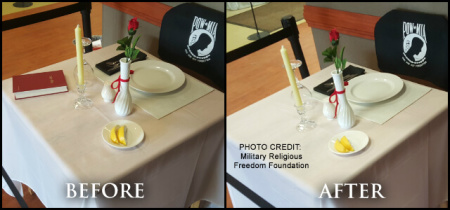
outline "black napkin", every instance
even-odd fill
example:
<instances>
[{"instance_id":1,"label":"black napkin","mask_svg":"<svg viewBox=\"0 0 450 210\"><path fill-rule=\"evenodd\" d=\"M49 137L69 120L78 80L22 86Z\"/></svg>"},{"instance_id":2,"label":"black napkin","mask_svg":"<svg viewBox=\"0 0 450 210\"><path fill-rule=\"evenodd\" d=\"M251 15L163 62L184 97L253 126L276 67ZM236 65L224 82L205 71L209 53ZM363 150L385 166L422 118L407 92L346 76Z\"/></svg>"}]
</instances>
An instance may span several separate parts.
<instances>
[{"instance_id":1,"label":"black napkin","mask_svg":"<svg viewBox=\"0 0 450 210\"><path fill-rule=\"evenodd\" d=\"M125 57L125 53L122 53L114 57L99 63L94 66L106 74L109 75L115 74L115 73L120 71L120 62L119 64L114 66L106 64L109 62L119 61L120 59ZM135 60L131 61L134 62L144 60L148 57L147 56L145 53L141 52L139 52Z\"/></svg>"},{"instance_id":2,"label":"black napkin","mask_svg":"<svg viewBox=\"0 0 450 210\"><path fill-rule=\"evenodd\" d=\"M334 92L334 85L328 85L331 84L333 81L332 77L324 82L313 88L313 90L326 95L329 96ZM348 67L343 70L343 77L350 74L356 74L356 76L359 76L365 73L365 70L361 68L350 65ZM348 79L344 79L344 81L347 81L352 79L355 77Z\"/></svg>"}]
</instances>

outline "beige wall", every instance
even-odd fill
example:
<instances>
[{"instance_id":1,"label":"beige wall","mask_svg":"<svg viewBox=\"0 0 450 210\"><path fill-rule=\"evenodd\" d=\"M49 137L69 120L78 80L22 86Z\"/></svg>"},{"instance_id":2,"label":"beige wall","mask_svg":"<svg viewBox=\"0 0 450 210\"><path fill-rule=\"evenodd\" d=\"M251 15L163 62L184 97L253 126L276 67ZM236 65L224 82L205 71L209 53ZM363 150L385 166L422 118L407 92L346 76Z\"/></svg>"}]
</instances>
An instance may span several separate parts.
<instances>
[{"instance_id":1,"label":"beige wall","mask_svg":"<svg viewBox=\"0 0 450 210\"><path fill-rule=\"evenodd\" d=\"M364 3L346 3L334 2L330 3L322 2L316 2L308 3L307 1L307 5L315 6L333 9L364 14L377 16L381 16L394 9L400 9L412 11L416 11L425 13L443 15L448 19L448 2L429 3L425 2L386 2ZM349 61L375 70L379 70L376 58L375 47L375 41L342 34L339 45L346 47L344 56ZM312 30L319 60L321 68L331 65L333 63L323 63L323 56L321 52L330 46L328 31L314 28Z\"/></svg>"},{"instance_id":2,"label":"beige wall","mask_svg":"<svg viewBox=\"0 0 450 210\"><path fill-rule=\"evenodd\" d=\"M105 5L103 5L103 13L102 20L103 18L102 29L102 45L107 46L116 43L120 39L127 36L128 21L134 17ZM153 55L158 56L158 52L160 27L154 25L145 21L139 21L139 28L137 34L142 35L137 44L138 48L139 47ZM223 12L225 11L225 4L222 2L195 2L197 3L216 10ZM160 2L173 7L186 2Z\"/></svg>"}]
</instances>

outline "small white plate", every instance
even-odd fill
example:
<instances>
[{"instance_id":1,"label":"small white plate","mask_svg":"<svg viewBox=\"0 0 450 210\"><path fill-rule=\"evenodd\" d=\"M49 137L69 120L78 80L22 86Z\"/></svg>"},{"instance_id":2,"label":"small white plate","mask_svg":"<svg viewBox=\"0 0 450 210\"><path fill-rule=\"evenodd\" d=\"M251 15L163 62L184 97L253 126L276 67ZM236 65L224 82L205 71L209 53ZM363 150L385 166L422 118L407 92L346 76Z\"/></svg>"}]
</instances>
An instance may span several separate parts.
<instances>
[{"instance_id":1,"label":"small white plate","mask_svg":"<svg viewBox=\"0 0 450 210\"><path fill-rule=\"evenodd\" d=\"M397 76L393 74L385 73L371 73L356 77L350 80L348 85L346 89L346 95L348 100L357 103L375 103L383 101L388 99L394 96L399 93L402 89L404 84L402 79Z\"/></svg>"},{"instance_id":2,"label":"small white plate","mask_svg":"<svg viewBox=\"0 0 450 210\"><path fill-rule=\"evenodd\" d=\"M341 155L350 155L358 152L365 148L368 145L369 139L368 135L361 131L351 130L352 131L347 131L334 135L330 140L328 144L328 146L329 150L336 154ZM342 153L337 151L334 147L336 140L340 140L343 136L346 136L350 143L353 147L354 151L346 153Z\"/></svg>"},{"instance_id":3,"label":"small white plate","mask_svg":"<svg viewBox=\"0 0 450 210\"><path fill-rule=\"evenodd\" d=\"M185 81L185 77L184 73L177 67L171 64L162 61L152 60L146 60L142 61L139 61L131 64L130 69L134 70L134 74L131 76L130 83L130 87L139 91L150 93L164 93L172 91L178 88L183 85Z\"/></svg>"},{"instance_id":4,"label":"small white plate","mask_svg":"<svg viewBox=\"0 0 450 210\"><path fill-rule=\"evenodd\" d=\"M138 145L144 138L144 133L142 128L137 123L127 120L117 120L109 123L103 127L102 132L103 139L106 143L115 148L122 149L126 149L131 148ZM110 137L111 129L117 125L121 126L125 125L126 127L125 137L127 142L127 146L125 146L121 144L117 144L111 141Z\"/></svg>"}]
</instances>

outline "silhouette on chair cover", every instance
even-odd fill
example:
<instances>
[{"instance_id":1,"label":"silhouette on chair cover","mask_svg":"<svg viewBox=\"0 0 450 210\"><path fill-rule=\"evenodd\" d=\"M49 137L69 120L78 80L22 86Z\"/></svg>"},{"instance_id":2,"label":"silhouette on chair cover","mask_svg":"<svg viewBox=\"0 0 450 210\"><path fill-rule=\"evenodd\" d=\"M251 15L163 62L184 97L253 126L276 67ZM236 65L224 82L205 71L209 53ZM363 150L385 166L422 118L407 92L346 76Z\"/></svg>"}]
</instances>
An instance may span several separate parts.
<instances>
[{"instance_id":1,"label":"silhouette on chair cover","mask_svg":"<svg viewBox=\"0 0 450 210\"><path fill-rule=\"evenodd\" d=\"M211 51L212 50L210 46L213 46L213 41L207 34L203 33L196 39L198 40L193 41L192 45L189 46L192 52L198 56L204 56L208 55Z\"/></svg>"},{"instance_id":2,"label":"silhouette on chair cover","mask_svg":"<svg viewBox=\"0 0 450 210\"><path fill-rule=\"evenodd\" d=\"M424 45L424 43L419 38L415 37L412 40L411 44L408 50L404 50L406 51L406 55L409 59L413 61L417 61L421 59L417 58L420 53L422 52L422 48Z\"/></svg>"}]
</instances>

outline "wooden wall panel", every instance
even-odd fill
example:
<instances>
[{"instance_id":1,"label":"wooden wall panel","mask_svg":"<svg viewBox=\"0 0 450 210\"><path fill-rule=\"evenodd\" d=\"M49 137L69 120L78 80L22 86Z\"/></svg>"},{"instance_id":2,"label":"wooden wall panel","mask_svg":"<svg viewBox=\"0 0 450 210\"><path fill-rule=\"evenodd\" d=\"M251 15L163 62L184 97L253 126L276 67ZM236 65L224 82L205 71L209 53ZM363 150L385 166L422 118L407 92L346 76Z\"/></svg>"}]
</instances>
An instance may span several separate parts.
<instances>
[{"instance_id":1,"label":"wooden wall panel","mask_svg":"<svg viewBox=\"0 0 450 210\"><path fill-rule=\"evenodd\" d=\"M350 12L306 5L304 7L304 17L309 26L315 28L326 30L328 31L335 28L341 33L358 37L374 40L374 31L375 25L381 17L369 15Z\"/></svg>"}]
</instances>

